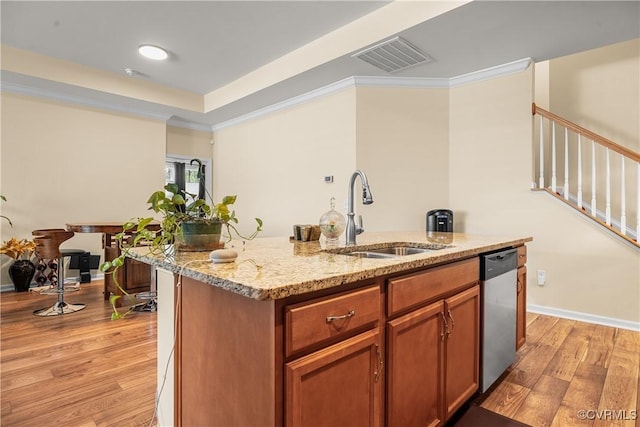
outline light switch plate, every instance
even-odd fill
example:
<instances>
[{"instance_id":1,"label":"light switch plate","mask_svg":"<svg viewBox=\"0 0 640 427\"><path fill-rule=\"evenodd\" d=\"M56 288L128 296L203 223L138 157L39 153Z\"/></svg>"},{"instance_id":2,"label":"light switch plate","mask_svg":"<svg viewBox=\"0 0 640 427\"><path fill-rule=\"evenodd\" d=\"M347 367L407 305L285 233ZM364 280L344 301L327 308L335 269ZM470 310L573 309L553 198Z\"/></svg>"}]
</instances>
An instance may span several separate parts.
<instances>
[{"instance_id":1,"label":"light switch plate","mask_svg":"<svg viewBox=\"0 0 640 427\"><path fill-rule=\"evenodd\" d=\"M546 272L543 270L537 270L537 283L540 287L541 286L545 285L546 277Z\"/></svg>"}]
</instances>

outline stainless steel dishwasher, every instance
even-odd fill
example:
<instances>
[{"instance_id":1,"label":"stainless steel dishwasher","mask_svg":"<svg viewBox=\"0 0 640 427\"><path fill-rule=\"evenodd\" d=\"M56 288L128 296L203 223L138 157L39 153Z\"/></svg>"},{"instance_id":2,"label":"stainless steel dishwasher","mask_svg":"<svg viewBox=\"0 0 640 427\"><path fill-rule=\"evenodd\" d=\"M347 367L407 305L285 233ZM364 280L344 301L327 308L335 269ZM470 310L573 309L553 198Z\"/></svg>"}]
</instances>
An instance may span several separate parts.
<instances>
[{"instance_id":1,"label":"stainless steel dishwasher","mask_svg":"<svg viewBox=\"0 0 640 427\"><path fill-rule=\"evenodd\" d=\"M515 360L516 318L517 250L512 249L498 251L480 255L482 304L482 332L481 392L485 392L505 371Z\"/></svg>"}]
</instances>

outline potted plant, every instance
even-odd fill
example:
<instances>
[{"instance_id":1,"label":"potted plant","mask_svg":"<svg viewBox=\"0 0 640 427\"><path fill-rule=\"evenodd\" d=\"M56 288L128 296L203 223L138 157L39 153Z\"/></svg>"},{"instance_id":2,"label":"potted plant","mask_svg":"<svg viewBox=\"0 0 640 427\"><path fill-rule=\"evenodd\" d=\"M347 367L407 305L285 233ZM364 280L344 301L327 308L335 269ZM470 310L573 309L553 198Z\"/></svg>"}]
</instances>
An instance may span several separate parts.
<instances>
[{"instance_id":1,"label":"potted plant","mask_svg":"<svg viewBox=\"0 0 640 427\"><path fill-rule=\"evenodd\" d=\"M0 248L0 253L8 256L14 260L8 270L9 275L14 285L16 292L24 292L28 290L36 270L35 266L31 260L31 257L35 249L35 243L33 240L23 239L19 240L14 237L9 240L4 242Z\"/></svg>"},{"instance_id":2,"label":"potted plant","mask_svg":"<svg viewBox=\"0 0 640 427\"><path fill-rule=\"evenodd\" d=\"M253 233L247 236L241 234L237 228L238 220L231 206L235 203L237 196L225 196L220 203L208 202L192 194L180 191L175 183L165 185L163 190L156 191L148 198L149 209L161 215L159 231L150 230L148 226L155 220L151 217L133 219L123 224L123 231L115 235L115 239L120 248L121 255L110 261L105 261L99 269L106 274L113 274L114 282L124 296L130 298L130 296L119 284L115 272L124 265L129 249L144 245L153 254L169 254L172 250L205 251L220 248L235 237L251 241L262 229L263 224L261 218L255 218L257 226ZM121 315L116 306L120 295L111 295L110 301L113 308L112 319L126 316L133 308ZM227 241L220 243L222 228L226 231Z\"/></svg>"}]
</instances>

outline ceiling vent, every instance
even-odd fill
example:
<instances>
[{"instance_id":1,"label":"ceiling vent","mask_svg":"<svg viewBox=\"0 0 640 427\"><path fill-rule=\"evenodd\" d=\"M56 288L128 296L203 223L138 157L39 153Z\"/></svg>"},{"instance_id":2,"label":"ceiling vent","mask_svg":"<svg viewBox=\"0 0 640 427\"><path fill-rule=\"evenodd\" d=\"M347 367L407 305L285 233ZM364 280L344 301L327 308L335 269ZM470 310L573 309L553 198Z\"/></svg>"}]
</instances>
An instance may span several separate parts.
<instances>
[{"instance_id":1,"label":"ceiling vent","mask_svg":"<svg viewBox=\"0 0 640 427\"><path fill-rule=\"evenodd\" d=\"M397 72L419 64L431 62L433 59L399 36L391 39L357 53L351 56L360 59L389 73Z\"/></svg>"}]
</instances>

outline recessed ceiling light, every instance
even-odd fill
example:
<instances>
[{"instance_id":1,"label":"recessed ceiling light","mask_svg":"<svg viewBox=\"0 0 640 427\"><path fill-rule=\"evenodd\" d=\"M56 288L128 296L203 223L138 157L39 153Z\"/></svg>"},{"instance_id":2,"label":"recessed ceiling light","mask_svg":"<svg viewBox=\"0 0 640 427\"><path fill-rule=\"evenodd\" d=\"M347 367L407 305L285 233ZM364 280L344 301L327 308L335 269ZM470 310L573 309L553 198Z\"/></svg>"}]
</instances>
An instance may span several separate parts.
<instances>
[{"instance_id":1,"label":"recessed ceiling light","mask_svg":"<svg viewBox=\"0 0 640 427\"><path fill-rule=\"evenodd\" d=\"M168 53L163 49L157 46L151 45L140 45L138 49L139 53L145 57L150 59L157 60L164 60L168 58Z\"/></svg>"}]
</instances>

